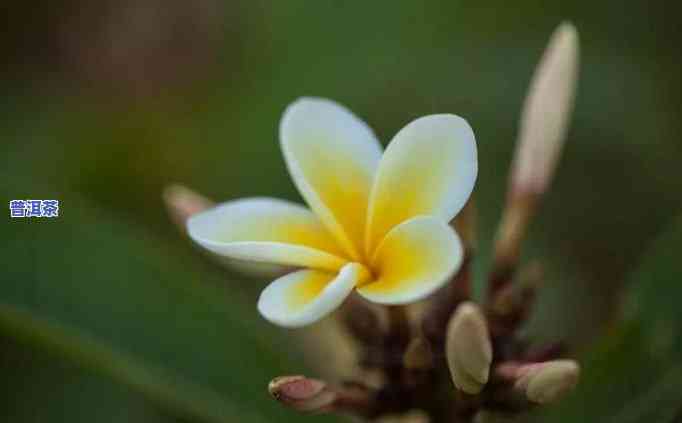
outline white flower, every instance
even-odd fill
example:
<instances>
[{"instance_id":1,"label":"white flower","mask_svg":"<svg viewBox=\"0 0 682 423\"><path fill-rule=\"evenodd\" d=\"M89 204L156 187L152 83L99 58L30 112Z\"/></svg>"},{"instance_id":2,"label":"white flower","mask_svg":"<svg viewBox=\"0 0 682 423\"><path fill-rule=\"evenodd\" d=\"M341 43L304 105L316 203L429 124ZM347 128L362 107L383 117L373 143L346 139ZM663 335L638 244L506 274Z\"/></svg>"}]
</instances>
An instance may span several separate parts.
<instances>
[{"instance_id":1,"label":"white flower","mask_svg":"<svg viewBox=\"0 0 682 423\"><path fill-rule=\"evenodd\" d=\"M227 202L191 217L188 222L188 232L197 243L214 253L234 259L302 268L273 281L261 294L257 307L265 318L281 326L296 327L312 323L337 308L354 288L367 300L384 304L402 304L422 299L444 284L461 265L462 247L458 236L448 224L465 204L473 188L477 173L477 158L474 134L465 120L455 115L444 114L427 116L415 120L399 131L384 153L370 127L342 106L326 99L304 98L293 103L286 110L280 125L280 141L289 172L310 209L287 201L270 198L250 198Z\"/></svg>"}]
</instances>

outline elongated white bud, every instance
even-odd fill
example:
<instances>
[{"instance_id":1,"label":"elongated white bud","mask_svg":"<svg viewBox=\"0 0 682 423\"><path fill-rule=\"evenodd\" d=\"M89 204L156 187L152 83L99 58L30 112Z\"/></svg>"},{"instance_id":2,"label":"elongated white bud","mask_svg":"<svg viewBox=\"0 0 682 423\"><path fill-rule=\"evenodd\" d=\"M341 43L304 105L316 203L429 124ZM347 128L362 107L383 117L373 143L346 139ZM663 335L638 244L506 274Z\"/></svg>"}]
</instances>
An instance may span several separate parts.
<instances>
[{"instance_id":1,"label":"elongated white bud","mask_svg":"<svg viewBox=\"0 0 682 423\"><path fill-rule=\"evenodd\" d=\"M572 110L578 69L579 46L577 30L571 23L562 23L554 32L533 77L521 115L519 134L514 159L512 164L505 208L496 236L494 259L495 272L504 273L516 265L527 227L535 213L540 200L550 184L561 152ZM492 283L492 291L496 290L505 280Z\"/></svg>"},{"instance_id":2,"label":"elongated white bud","mask_svg":"<svg viewBox=\"0 0 682 423\"><path fill-rule=\"evenodd\" d=\"M535 193L543 193L551 180L561 152L573 106L578 67L579 44L577 31L572 24L564 22L554 32L533 77L522 112L516 153L512 168L511 183L514 191L529 191Z\"/></svg>"}]
</instances>

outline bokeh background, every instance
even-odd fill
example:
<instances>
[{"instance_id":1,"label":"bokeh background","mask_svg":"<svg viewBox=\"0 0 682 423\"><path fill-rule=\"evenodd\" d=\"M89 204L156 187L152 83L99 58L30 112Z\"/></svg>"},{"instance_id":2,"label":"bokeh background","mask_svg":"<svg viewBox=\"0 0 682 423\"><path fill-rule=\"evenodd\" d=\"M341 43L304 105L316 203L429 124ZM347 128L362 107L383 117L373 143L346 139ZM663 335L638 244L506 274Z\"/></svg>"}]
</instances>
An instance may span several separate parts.
<instances>
[{"instance_id":1,"label":"bokeh background","mask_svg":"<svg viewBox=\"0 0 682 423\"><path fill-rule=\"evenodd\" d=\"M302 95L326 96L343 103L365 119L385 143L406 123L421 115L448 111L465 117L475 130L479 147L480 176L476 191L479 213L478 287L488 263L491 241L502 206L520 107L534 67L553 29L565 18L575 23L581 36L581 71L576 107L565 151L553 188L532 227L523 255L544 261L549 278L527 331L532 340L567 339L585 368L580 386L570 398L532 417L545 422L669 422L682 420L682 264L682 172L682 72L680 8L678 1L435 1L405 2L158 0L63 0L6 3L0 44L0 193L5 206L10 199L55 198L62 202L59 219L10 220L7 207L0 240L0 420L10 422L193 422L338 421L331 417L302 417L269 400L265 386L274 375L314 372L314 363L304 360L301 336L272 326L259 317L254 303L265 282L217 270L209 260L197 253L167 217L160 195L167 183L182 182L219 201L262 194L300 200L286 172L278 146L277 127L284 106Z\"/></svg>"}]
</instances>

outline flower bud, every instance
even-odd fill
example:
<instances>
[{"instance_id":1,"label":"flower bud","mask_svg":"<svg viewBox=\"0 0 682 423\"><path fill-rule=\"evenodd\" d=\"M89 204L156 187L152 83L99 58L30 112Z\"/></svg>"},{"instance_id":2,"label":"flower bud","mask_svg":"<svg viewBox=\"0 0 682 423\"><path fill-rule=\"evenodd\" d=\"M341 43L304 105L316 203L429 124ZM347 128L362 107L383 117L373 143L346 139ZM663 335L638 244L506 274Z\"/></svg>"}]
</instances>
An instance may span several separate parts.
<instances>
[{"instance_id":1,"label":"flower bud","mask_svg":"<svg viewBox=\"0 0 682 423\"><path fill-rule=\"evenodd\" d=\"M163 192L163 199L170 215L174 223L185 230L185 221L192 215L202 211L212 206L213 202L199 194L184 186L180 185L168 185Z\"/></svg>"},{"instance_id":2,"label":"flower bud","mask_svg":"<svg viewBox=\"0 0 682 423\"><path fill-rule=\"evenodd\" d=\"M578 363L572 360L555 360L541 363L527 365L520 368L517 374L518 379L515 384L515 388L524 392L529 401L541 404L552 403L572 390L578 382L580 370Z\"/></svg>"},{"instance_id":3,"label":"flower bud","mask_svg":"<svg viewBox=\"0 0 682 423\"><path fill-rule=\"evenodd\" d=\"M430 346L426 339L420 336L411 340L405 352L403 359L404 367L408 369L417 370L425 370L433 367L433 357Z\"/></svg>"},{"instance_id":4,"label":"flower bud","mask_svg":"<svg viewBox=\"0 0 682 423\"><path fill-rule=\"evenodd\" d=\"M326 383L319 380L307 378L303 376L285 376L276 378L270 382L268 389L271 395L280 402L297 410L310 412L323 411L333 403L336 397L335 393L326 389Z\"/></svg>"},{"instance_id":5,"label":"flower bud","mask_svg":"<svg viewBox=\"0 0 682 423\"><path fill-rule=\"evenodd\" d=\"M572 109L578 68L578 33L571 23L562 23L555 31L537 68L526 98L521 116L520 127L514 159L512 164L506 203L501 222L496 234L492 283L490 288L493 293L507 282L509 274L516 265L519 258L521 246L528 226L537 209L540 200L550 183L561 152Z\"/></svg>"},{"instance_id":6,"label":"flower bud","mask_svg":"<svg viewBox=\"0 0 682 423\"><path fill-rule=\"evenodd\" d=\"M458 307L449 322L446 337L446 355L453 382L457 388L469 394L476 394L480 392L488 380L490 367L492 360L492 347L485 318L478 306L470 302L465 302Z\"/></svg>"},{"instance_id":7,"label":"flower bud","mask_svg":"<svg viewBox=\"0 0 682 423\"><path fill-rule=\"evenodd\" d=\"M573 105L578 66L578 33L572 24L564 22L555 30L533 77L522 112L519 136L512 171L511 182L513 191L533 192L539 194L544 192L550 182L562 148Z\"/></svg>"}]
</instances>

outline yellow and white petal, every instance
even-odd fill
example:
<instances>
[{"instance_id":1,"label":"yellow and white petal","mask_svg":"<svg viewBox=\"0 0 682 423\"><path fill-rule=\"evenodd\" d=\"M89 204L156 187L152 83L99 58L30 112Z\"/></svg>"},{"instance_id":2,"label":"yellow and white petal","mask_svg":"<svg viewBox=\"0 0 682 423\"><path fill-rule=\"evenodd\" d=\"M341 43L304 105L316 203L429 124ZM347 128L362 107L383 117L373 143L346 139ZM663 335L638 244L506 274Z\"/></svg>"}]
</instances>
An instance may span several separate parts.
<instances>
[{"instance_id":1,"label":"yellow and white petal","mask_svg":"<svg viewBox=\"0 0 682 423\"><path fill-rule=\"evenodd\" d=\"M258 303L258 310L265 318L273 323L287 327L299 327L315 322L328 314L339 306L351 292L362 276L363 270L361 265L354 263L349 263L342 268L338 274L315 270L300 270L284 276L274 281L262 291Z\"/></svg>"},{"instance_id":2,"label":"yellow and white petal","mask_svg":"<svg viewBox=\"0 0 682 423\"><path fill-rule=\"evenodd\" d=\"M371 301L384 304L404 304L422 299L444 285L460 267L463 256L463 249L459 238L453 229L441 219L431 216L418 216L398 225L390 231L379 245L373 258L372 267L375 280L359 287L358 291L362 296Z\"/></svg>"},{"instance_id":3,"label":"yellow and white petal","mask_svg":"<svg viewBox=\"0 0 682 423\"><path fill-rule=\"evenodd\" d=\"M270 279L278 277L297 269L297 267L276 264L265 262L258 262L247 260L234 259L224 256L219 256L215 255L215 257L219 263L226 267L243 275L255 278L264 279Z\"/></svg>"},{"instance_id":4,"label":"yellow and white petal","mask_svg":"<svg viewBox=\"0 0 682 423\"><path fill-rule=\"evenodd\" d=\"M330 100L315 98L302 98L293 103L286 109L280 125L280 141L287 166L296 186L307 203L336 238L350 256L357 260L361 259L368 200L375 172L381 156L382 149L371 129L361 120L344 107Z\"/></svg>"},{"instance_id":5,"label":"yellow and white petal","mask_svg":"<svg viewBox=\"0 0 682 423\"><path fill-rule=\"evenodd\" d=\"M249 198L224 203L215 207L190 217L187 223L188 233L193 240L203 247L214 253L234 259L291 266L306 267L336 271L342 267L347 261L343 253L329 234L313 213L302 206L282 200L267 198Z\"/></svg>"},{"instance_id":6,"label":"yellow and white petal","mask_svg":"<svg viewBox=\"0 0 682 423\"><path fill-rule=\"evenodd\" d=\"M371 252L392 228L412 217L420 215L435 215L447 223L461 210L472 192L477 174L477 155L475 138L472 129L466 121L460 117L448 114L441 114L422 117L412 122L397 133L387 148L380 163L370 198L366 239L366 251Z\"/></svg>"}]
</instances>

